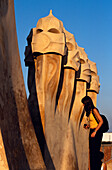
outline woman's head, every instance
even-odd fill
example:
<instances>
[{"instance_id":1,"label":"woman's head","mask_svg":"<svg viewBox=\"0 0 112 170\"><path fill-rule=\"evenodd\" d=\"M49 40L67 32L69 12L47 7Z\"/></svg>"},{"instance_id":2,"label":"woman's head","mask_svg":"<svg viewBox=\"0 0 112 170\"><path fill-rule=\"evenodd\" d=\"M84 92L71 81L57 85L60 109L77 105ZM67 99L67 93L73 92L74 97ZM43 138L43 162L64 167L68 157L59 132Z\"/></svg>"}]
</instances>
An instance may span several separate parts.
<instances>
[{"instance_id":1,"label":"woman's head","mask_svg":"<svg viewBox=\"0 0 112 170\"><path fill-rule=\"evenodd\" d=\"M84 104L84 108L86 112L86 115L89 116L91 110L95 107L92 100L89 96L84 96L86 97L82 98L81 102Z\"/></svg>"}]
</instances>

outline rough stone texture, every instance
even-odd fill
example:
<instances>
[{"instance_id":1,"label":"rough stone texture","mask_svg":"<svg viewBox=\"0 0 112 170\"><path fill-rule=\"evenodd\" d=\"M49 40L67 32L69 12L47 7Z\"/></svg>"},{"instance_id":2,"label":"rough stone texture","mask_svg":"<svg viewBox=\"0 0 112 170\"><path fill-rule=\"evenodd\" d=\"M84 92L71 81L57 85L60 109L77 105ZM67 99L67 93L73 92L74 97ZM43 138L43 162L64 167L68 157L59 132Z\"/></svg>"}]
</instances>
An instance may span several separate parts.
<instances>
[{"instance_id":1,"label":"rough stone texture","mask_svg":"<svg viewBox=\"0 0 112 170\"><path fill-rule=\"evenodd\" d=\"M88 60L89 65L90 63L91 76L91 80L89 85L87 89L87 91L88 97L89 95L92 99L95 106L96 106L97 102L97 94L98 94L100 89L99 76L97 74L97 70L96 63L92 62L93 61Z\"/></svg>"},{"instance_id":2,"label":"rough stone texture","mask_svg":"<svg viewBox=\"0 0 112 170\"><path fill-rule=\"evenodd\" d=\"M28 87L30 95L27 102L21 67L17 42L14 12L14 4L13 0L2 0L0 3L0 83L0 126L1 130L0 143L0 147L2 155L0 155L0 165L7 170L9 169L14 170L40 170L44 169L51 170L88 170L88 155L89 151L88 142L89 141L88 137L89 131L86 131L83 127L86 118L81 100L86 94L90 95L96 104L97 93L99 92L99 78L97 75L97 71L95 63L89 61L84 49L78 46L73 35L64 29L62 22L53 16L51 12L48 16L43 18L38 21L36 28L33 28L27 38L28 45L25 50L25 63L28 68Z\"/></svg>"},{"instance_id":3,"label":"rough stone texture","mask_svg":"<svg viewBox=\"0 0 112 170\"><path fill-rule=\"evenodd\" d=\"M4 146L3 141L2 135L0 130L0 169L3 170L9 170L7 160Z\"/></svg>"},{"instance_id":4,"label":"rough stone texture","mask_svg":"<svg viewBox=\"0 0 112 170\"><path fill-rule=\"evenodd\" d=\"M45 132L45 99L45 94L47 94L46 90L47 90L45 86L49 86L46 84L49 83L52 76L55 76L55 71L59 70L58 71L58 76L57 78L59 79L61 63L62 57L61 55L65 55L66 51L65 44L65 36L63 32L63 23L60 21L50 13L48 16L41 19L37 22L37 24L36 28L33 28L33 35L31 44L32 48L32 53L35 53L37 55L36 53L40 53L44 53L45 55L37 57L37 60L39 60L35 62L36 72L36 86L37 94L39 102L39 106L40 112L43 128L44 134ZM57 89L58 83L59 80L56 81L57 85L55 86L54 84L54 89L52 90L55 90L54 95L55 95ZM53 102L52 100L52 103L54 109L55 107L55 97ZM56 53L53 55L48 55L45 53ZM49 79L47 83L46 80L47 82L46 78L47 74ZM58 57L59 59L59 61L55 61L57 60ZM59 64L59 68L55 68L58 66ZM49 67L48 71L47 68L47 67Z\"/></svg>"},{"instance_id":5,"label":"rough stone texture","mask_svg":"<svg viewBox=\"0 0 112 170\"><path fill-rule=\"evenodd\" d=\"M53 16L51 12L50 13L47 17L45 17L38 20L36 28L33 28L33 32L32 43L32 51L33 53L38 51L38 52L42 53L46 53L53 52L63 55L65 55L66 51L65 46L65 37L63 31L63 23L55 17Z\"/></svg>"},{"instance_id":6,"label":"rough stone texture","mask_svg":"<svg viewBox=\"0 0 112 170\"><path fill-rule=\"evenodd\" d=\"M73 34L69 33L68 31L64 30L66 37L66 44L68 49L67 62L68 63L64 64L63 73L63 78L62 87L58 101L58 102L55 115L55 122L57 122L55 126L59 128L57 132L57 139L56 138L55 142L57 141L57 148L56 146L55 151L56 153L58 149L59 156L58 154L59 159L60 157L59 162L57 160L56 167L57 165L56 169L78 169L78 165L77 158L75 138L73 128L71 120L70 122L72 103L74 95L73 97L73 95L75 88L75 76L76 72L79 68L80 65L79 60L79 54L75 45L76 43ZM61 142L59 139L60 135L61 137Z\"/></svg>"},{"instance_id":7,"label":"rough stone texture","mask_svg":"<svg viewBox=\"0 0 112 170\"><path fill-rule=\"evenodd\" d=\"M77 43L76 43L74 35L70 33L64 29L64 31L66 38L66 45L68 50L67 59L67 63L65 63L64 67L67 68L68 68L71 69L69 68L76 70L74 71L78 71L80 66L80 62L79 51L77 48Z\"/></svg>"},{"instance_id":8,"label":"rough stone texture","mask_svg":"<svg viewBox=\"0 0 112 170\"><path fill-rule=\"evenodd\" d=\"M73 127L73 132L74 132L76 148L78 164L78 167L80 170L84 170L88 168L88 153L89 144L88 139L89 131L84 129L83 126L85 122L85 118L86 118L84 114L83 106L81 102L81 99L86 95L87 83L89 83L90 79L90 68L89 66L87 54L85 53L84 49L80 47L77 44L77 48L79 51L80 63L81 63L80 67L76 74L75 94L74 99L73 106L71 114L71 119ZM86 160L85 158L86 156Z\"/></svg>"},{"instance_id":9,"label":"rough stone texture","mask_svg":"<svg viewBox=\"0 0 112 170\"><path fill-rule=\"evenodd\" d=\"M41 19L37 22L36 28L33 28L32 38L31 42L32 52L34 58L35 68L33 66L32 73L30 72L28 77L35 75L35 80L32 80L28 85L32 88L28 91L35 89L37 96L38 105L38 109L37 109L40 114L42 125L43 132L43 137L39 141L44 141L44 149L42 146L41 149L47 169L66 170L84 170L88 169L89 145L89 131L85 130L83 126L87 118L86 118L81 100L87 93L87 84L90 86L91 76L90 64L88 60L87 54L85 53L84 49L78 46L73 35L64 29L62 22L55 17L54 17L51 12L48 16ZM36 117L36 113L33 113L33 121ZM31 62L29 62L29 70L31 70ZM35 132L37 128L34 122ZM31 104L29 107L31 111L32 109ZM32 82L35 84L31 87ZM32 96L33 92L29 95ZM93 80L94 83L94 77Z\"/></svg>"},{"instance_id":10,"label":"rough stone texture","mask_svg":"<svg viewBox=\"0 0 112 170\"><path fill-rule=\"evenodd\" d=\"M18 48L17 41L14 10L14 0L2 0L0 3L0 121L1 137L0 141L3 142L5 150L7 161L4 158L4 164L8 163L7 167L4 166L5 169L18 170L36 170L45 169L44 163L40 149L30 117L28 107L28 101L27 103L25 88L22 73L19 54Z\"/></svg>"},{"instance_id":11,"label":"rough stone texture","mask_svg":"<svg viewBox=\"0 0 112 170\"><path fill-rule=\"evenodd\" d=\"M88 60L88 62L90 65L91 75L91 79L89 89L88 87L87 91L93 91L97 93L98 95L100 88L99 76L97 74L97 70L96 63L92 62L93 61Z\"/></svg>"}]
</instances>

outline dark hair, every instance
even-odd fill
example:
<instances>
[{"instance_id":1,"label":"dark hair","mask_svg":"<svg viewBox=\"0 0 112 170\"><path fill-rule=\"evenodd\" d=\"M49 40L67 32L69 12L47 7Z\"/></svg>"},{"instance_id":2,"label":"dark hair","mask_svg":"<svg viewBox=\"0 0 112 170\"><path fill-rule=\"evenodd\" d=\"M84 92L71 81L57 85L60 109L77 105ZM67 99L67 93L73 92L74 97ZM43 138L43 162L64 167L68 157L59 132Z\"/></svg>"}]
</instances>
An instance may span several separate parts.
<instances>
[{"instance_id":1,"label":"dark hair","mask_svg":"<svg viewBox=\"0 0 112 170\"><path fill-rule=\"evenodd\" d=\"M92 100L89 96L84 96L86 97L82 98L81 102L84 104L84 108L86 112L86 116L89 116L91 109L92 111L95 107Z\"/></svg>"}]
</instances>

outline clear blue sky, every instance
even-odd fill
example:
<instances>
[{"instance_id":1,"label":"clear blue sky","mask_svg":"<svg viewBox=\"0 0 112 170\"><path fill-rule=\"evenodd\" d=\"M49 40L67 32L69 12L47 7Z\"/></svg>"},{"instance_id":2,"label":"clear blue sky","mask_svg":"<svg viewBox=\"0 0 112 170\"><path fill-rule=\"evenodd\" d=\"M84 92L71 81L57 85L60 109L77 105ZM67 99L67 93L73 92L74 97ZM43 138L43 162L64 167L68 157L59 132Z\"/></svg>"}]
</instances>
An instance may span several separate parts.
<instances>
[{"instance_id":1,"label":"clear blue sky","mask_svg":"<svg viewBox=\"0 0 112 170\"><path fill-rule=\"evenodd\" d=\"M80 47L84 47L89 59L97 64L98 74L100 77L100 81L101 87L98 96L97 106L101 113L106 115L110 123L110 131L112 131L112 0L55 0L57 1L51 0L41 0L43 1L37 0L14 0L15 6L15 12L17 32L19 49L24 78L26 89L28 88L26 84L27 80L27 69L24 64L24 55L25 47L27 44L26 38L31 30L29 29L36 27L37 20L48 15L51 8L53 12L53 15L62 21L65 29L74 34L76 41Z\"/></svg>"}]
</instances>

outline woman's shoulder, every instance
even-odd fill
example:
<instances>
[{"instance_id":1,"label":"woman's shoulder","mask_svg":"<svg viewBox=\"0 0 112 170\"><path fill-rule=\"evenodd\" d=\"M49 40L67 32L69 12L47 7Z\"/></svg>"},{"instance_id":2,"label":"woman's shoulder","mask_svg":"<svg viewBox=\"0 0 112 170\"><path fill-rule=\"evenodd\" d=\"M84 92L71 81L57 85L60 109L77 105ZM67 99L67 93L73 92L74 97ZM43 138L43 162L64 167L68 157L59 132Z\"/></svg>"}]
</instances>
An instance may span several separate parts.
<instances>
[{"instance_id":1,"label":"woman's shoulder","mask_svg":"<svg viewBox=\"0 0 112 170\"><path fill-rule=\"evenodd\" d=\"M98 111L99 112L98 108L94 107L93 110L94 111Z\"/></svg>"},{"instance_id":2,"label":"woman's shoulder","mask_svg":"<svg viewBox=\"0 0 112 170\"><path fill-rule=\"evenodd\" d=\"M98 116L96 115L100 115L100 112L99 111L95 106L92 110L92 114Z\"/></svg>"}]
</instances>

